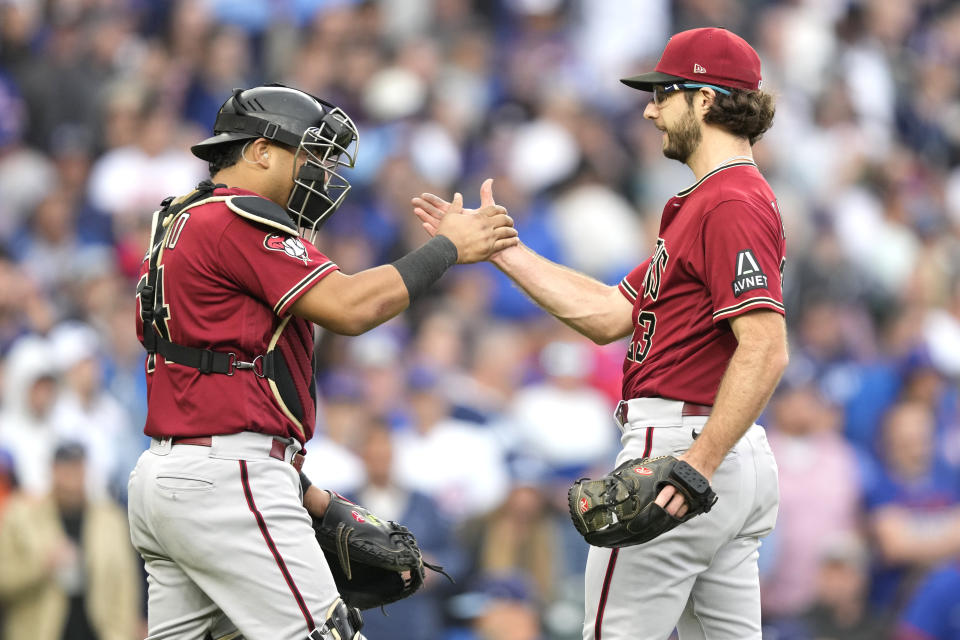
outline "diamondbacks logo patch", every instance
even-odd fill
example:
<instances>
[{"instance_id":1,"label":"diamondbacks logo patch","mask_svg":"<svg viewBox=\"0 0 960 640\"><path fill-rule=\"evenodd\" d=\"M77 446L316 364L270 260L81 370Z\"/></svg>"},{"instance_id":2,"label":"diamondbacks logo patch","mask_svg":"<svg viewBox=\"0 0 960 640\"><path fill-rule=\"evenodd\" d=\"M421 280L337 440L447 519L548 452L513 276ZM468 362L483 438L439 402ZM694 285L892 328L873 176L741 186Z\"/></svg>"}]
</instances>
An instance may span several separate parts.
<instances>
[{"instance_id":1,"label":"diamondbacks logo patch","mask_svg":"<svg viewBox=\"0 0 960 640\"><path fill-rule=\"evenodd\" d=\"M283 252L289 256L296 259L302 260L305 265L311 261L304 245L300 238L290 236L283 234L267 234L264 239L264 247L270 250L279 251Z\"/></svg>"},{"instance_id":2,"label":"diamondbacks logo patch","mask_svg":"<svg viewBox=\"0 0 960 640\"><path fill-rule=\"evenodd\" d=\"M736 276L732 284L733 293L736 298L746 292L757 289L766 289L768 285L767 277L760 267L758 262L753 252L749 249L739 251L736 258L735 271Z\"/></svg>"}]
</instances>

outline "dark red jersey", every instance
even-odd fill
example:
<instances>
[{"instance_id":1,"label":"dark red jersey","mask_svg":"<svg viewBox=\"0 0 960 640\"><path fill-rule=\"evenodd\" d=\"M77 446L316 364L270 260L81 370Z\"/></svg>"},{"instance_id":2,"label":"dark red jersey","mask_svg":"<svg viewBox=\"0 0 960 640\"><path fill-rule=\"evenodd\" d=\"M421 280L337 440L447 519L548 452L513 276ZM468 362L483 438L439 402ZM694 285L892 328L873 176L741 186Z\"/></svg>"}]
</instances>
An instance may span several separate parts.
<instances>
[{"instance_id":1,"label":"dark red jersey","mask_svg":"<svg viewBox=\"0 0 960 640\"><path fill-rule=\"evenodd\" d=\"M753 162L740 162L718 168L670 200L663 210L655 253L623 279L618 288L633 304L634 332L623 367L622 398L663 397L712 406L721 379L737 344L727 320L751 310L768 309L783 314L782 272L785 261L785 236L775 196Z\"/></svg>"},{"instance_id":2,"label":"dark red jersey","mask_svg":"<svg viewBox=\"0 0 960 640\"><path fill-rule=\"evenodd\" d=\"M216 435L252 431L299 439L303 443L311 438L315 421L315 393L312 358L314 341L312 323L289 314L289 307L312 286L339 268L305 239L243 216L225 202L227 196L256 196L245 189L215 189L214 199L183 211L169 227L158 262L157 295L164 305L164 316L155 321L161 334L180 345L236 354L238 360L250 361L274 347L286 364L282 381L259 377L252 370L237 370L233 375L203 374L197 369L165 361L160 354L147 359L148 411L145 433L153 437ZM137 313L137 331L142 339L143 325ZM145 279L148 267L145 260L140 275ZM278 393L277 385L283 386L286 393Z\"/></svg>"}]
</instances>

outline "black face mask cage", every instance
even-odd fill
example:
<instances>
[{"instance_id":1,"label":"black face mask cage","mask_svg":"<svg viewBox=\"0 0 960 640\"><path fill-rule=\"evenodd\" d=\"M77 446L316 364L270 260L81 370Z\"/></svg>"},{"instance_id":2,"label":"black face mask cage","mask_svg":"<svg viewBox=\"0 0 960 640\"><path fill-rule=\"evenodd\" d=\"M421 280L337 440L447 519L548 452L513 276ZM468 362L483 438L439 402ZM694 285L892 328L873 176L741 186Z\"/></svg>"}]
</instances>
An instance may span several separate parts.
<instances>
[{"instance_id":1,"label":"black face mask cage","mask_svg":"<svg viewBox=\"0 0 960 640\"><path fill-rule=\"evenodd\" d=\"M287 207L304 236L313 242L320 227L341 205L351 187L349 180L340 173L340 168L353 168L356 159L358 135L357 127L341 109L335 108L325 115L320 126L308 128L304 133L296 152L295 167L304 155L306 160L294 176L294 187L288 200Z\"/></svg>"}]
</instances>

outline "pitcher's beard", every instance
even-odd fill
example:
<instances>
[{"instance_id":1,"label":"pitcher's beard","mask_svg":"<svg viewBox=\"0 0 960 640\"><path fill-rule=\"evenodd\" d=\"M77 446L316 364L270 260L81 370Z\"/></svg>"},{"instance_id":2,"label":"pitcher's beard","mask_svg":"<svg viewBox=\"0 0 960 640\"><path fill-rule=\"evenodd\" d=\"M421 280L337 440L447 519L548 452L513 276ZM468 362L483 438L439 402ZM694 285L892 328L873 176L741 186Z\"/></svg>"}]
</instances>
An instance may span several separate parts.
<instances>
[{"instance_id":1,"label":"pitcher's beard","mask_svg":"<svg viewBox=\"0 0 960 640\"><path fill-rule=\"evenodd\" d=\"M702 132L700 124L695 117L692 109L690 107L673 129L667 129L667 139L663 151L665 157L686 163L688 159L697 148L702 140Z\"/></svg>"}]
</instances>

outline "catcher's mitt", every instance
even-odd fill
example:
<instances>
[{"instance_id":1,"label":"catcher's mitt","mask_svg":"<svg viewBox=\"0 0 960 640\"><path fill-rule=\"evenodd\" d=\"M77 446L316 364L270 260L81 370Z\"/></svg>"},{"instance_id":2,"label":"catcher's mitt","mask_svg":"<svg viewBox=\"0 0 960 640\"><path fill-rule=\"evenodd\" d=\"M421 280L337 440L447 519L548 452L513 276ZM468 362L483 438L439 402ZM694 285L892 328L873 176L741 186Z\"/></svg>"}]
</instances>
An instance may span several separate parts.
<instances>
[{"instance_id":1,"label":"catcher's mitt","mask_svg":"<svg viewBox=\"0 0 960 640\"><path fill-rule=\"evenodd\" d=\"M663 456L654 458L631 459L623 463L606 476L597 480L581 479L575 482L568 492L569 509L574 525L590 545L605 547L622 547L644 543L688 520L711 509L717 498L707 479L689 464L672 456ZM658 494L667 483L673 485L686 499L688 510L682 518L675 518L654 502Z\"/></svg>"},{"instance_id":2,"label":"catcher's mitt","mask_svg":"<svg viewBox=\"0 0 960 640\"><path fill-rule=\"evenodd\" d=\"M332 492L330 502L322 519L313 519L313 527L343 600L350 606L365 609L379 607L412 595L423 585L426 567L448 576L440 567L424 562L415 538L407 528L394 522L378 518L362 507Z\"/></svg>"}]
</instances>

